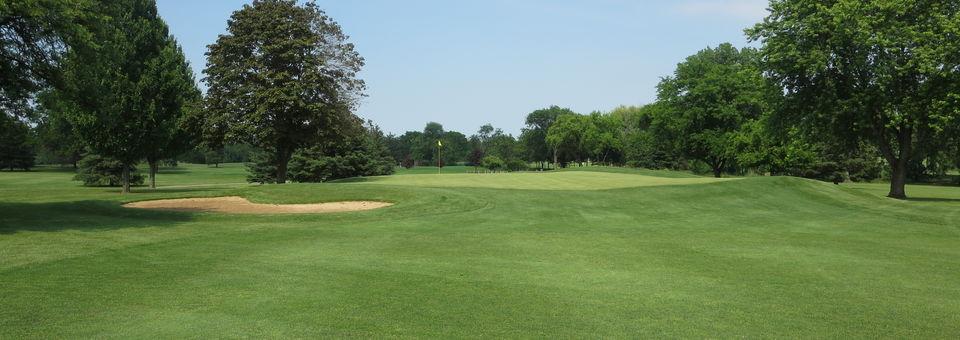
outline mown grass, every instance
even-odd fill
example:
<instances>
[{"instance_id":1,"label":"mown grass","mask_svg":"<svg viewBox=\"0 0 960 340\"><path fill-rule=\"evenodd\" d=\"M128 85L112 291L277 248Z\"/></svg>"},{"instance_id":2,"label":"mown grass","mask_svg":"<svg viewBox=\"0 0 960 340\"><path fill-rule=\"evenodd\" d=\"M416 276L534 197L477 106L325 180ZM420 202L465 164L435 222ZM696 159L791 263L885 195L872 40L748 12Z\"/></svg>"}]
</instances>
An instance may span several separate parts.
<instances>
[{"instance_id":1,"label":"mown grass","mask_svg":"<svg viewBox=\"0 0 960 340\"><path fill-rule=\"evenodd\" d=\"M417 176L398 176L369 182L248 186L235 168L188 167L185 172L163 173L157 179L175 188L153 192L143 187L124 197L112 189L79 187L66 172L0 173L0 338L315 337L600 337L957 338L960 334L960 232L957 218L960 188L908 186L913 202L882 198L884 184L835 185L793 178L759 177L690 185L634 186L600 190L534 190L511 188L399 185L394 181L417 181ZM248 216L132 210L120 207L120 202L150 198L225 195L241 195L258 202L297 203L351 199L372 199L396 202L394 206L373 211L319 215L278 215ZM614 176L604 178L611 182L661 181L666 178L608 171L533 174L523 182L553 185L549 176ZM514 180L501 174L470 175L471 182ZM200 181L218 185L195 187Z\"/></svg>"}]
</instances>

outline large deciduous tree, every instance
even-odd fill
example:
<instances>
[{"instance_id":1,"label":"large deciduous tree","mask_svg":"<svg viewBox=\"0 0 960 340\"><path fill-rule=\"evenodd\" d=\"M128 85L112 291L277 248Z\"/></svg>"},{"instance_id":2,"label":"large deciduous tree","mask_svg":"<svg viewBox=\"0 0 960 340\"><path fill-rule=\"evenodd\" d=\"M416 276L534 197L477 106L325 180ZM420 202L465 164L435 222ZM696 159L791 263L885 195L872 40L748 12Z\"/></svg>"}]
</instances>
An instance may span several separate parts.
<instances>
[{"instance_id":1,"label":"large deciduous tree","mask_svg":"<svg viewBox=\"0 0 960 340\"><path fill-rule=\"evenodd\" d=\"M716 177L720 177L723 171L735 158L735 139L738 132L745 123L758 118L769 109L769 99L776 94L775 88L764 79L758 67L758 54L753 48L738 49L730 44L724 43L715 48L707 48L681 62L672 76L664 78L658 86L658 99L666 105L672 116L667 123L677 132L683 153L688 157L708 163Z\"/></svg>"},{"instance_id":2,"label":"large deciduous tree","mask_svg":"<svg viewBox=\"0 0 960 340\"><path fill-rule=\"evenodd\" d=\"M96 45L88 49L71 49L63 63L64 80L63 93L70 105L65 110L68 118L83 141L94 153L117 160L122 164L122 193L130 192L130 168L139 161L152 146L150 138L151 117L148 113L155 104L151 97L144 95L156 84L145 80L151 62L158 58L169 37L165 23L159 18L154 0L118 0L97 3L96 10L104 16L101 20L90 26Z\"/></svg>"},{"instance_id":3,"label":"large deciduous tree","mask_svg":"<svg viewBox=\"0 0 960 340\"><path fill-rule=\"evenodd\" d=\"M920 141L938 140L944 141L949 137L944 134L957 119L960 100L960 2L931 0L777 0L770 3L770 16L747 32L751 39L762 42L763 65L770 75L781 84L787 95L800 109L792 111L798 123L833 127L836 136L866 140L877 146L889 165L892 177L888 197L906 198L905 185L909 162L915 157L915 145Z\"/></svg>"},{"instance_id":4,"label":"large deciduous tree","mask_svg":"<svg viewBox=\"0 0 960 340\"><path fill-rule=\"evenodd\" d=\"M94 15L90 10L91 2L84 0L2 0L0 4L0 108L8 114L23 115L30 99L39 91L46 87L58 85L60 78L59 68L63 56L71 46L76 49L88 35L84 23Z\"/></svg>"},{"instance_id":5,"label":"large deciduous tree","mask_svg":"<svg viewBox=\"0 0 960 340\"><path fill-rule=\"evenodd\" d=\"M554 105L547 108L536 110L527 115L525 120L526 128L523 129L520 139L524 145L527 155L527 160L537 162L542 169L544 163L549 162L553 156L552 151L546 141L547 131L560 116L565 115L572 115L576 114L572 110Z\"/></svg>"},{"instance_id":6,"label":"large deciduous tree","mask_svg":"<svg viewBox=\"0 0 960 340\"><path fill-rule=\"evenodd\" d=\"M224 133L227 139L245 142L269 151L276 168L276 183L285 183L287 175L287 165L294 151L303 147L342 137L338 132L340 127L351 123L354 118L351 111L365 87L364 83L356 77L364 62L339 26L312 2L301 5L292 0L257 0L232 14L225 34L219 36L216 42L209 46L207 67L204 71L208 88L205 111L207 115L205 131Z\"/></svg>"},{"instance_id":7,"label":"large deciduous tree","mask_svg":"<svg viewBox=\"0 0 960 340\"><path fill-rule=\"evenodd\" d=\"M156 188L156 176L161 159L173 157L189 149L193 141L187 132L192 129L182 126L189 122L187 110L196 110L201 99L201 95L195 83L192 71L176 41L171 37L166 40L159 54L146 64L147 69L139 82L141 100L146 101L144 116L148 143L145 147L143 157L147 160L149 168L149 188Z\"/></svg>"}]
</instances>

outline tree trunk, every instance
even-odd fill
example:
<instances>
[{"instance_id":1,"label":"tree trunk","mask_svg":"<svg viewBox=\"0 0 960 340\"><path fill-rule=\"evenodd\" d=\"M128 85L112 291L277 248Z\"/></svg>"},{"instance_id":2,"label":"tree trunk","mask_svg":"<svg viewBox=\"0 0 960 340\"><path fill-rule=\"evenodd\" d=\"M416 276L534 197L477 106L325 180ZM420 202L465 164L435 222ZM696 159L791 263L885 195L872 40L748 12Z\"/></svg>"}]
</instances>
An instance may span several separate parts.
<instances>
[{"instance_id":1,"label":"tree trunk","mask_svg":"<svg viewBox=\"0 0 960 340\"><path fill-rule=\"evenodd\" d=\"M289 151L283 148L278 151L278 160L276 178L276 184L282 184L286 183L287 177L287 172L288 164L292 154L292 151Z\"/></svg>"},{"instance_id":2,"label":"tree trunk","mask_svg":"<svg viewBox=\"0 0 960 340\"><path fill-rule=\"evenodd\" d=\"M896 140L898 149L894 150L884 130L878 128L879 146L881 152L886 159L891 168L891 175L890 190L887 197L898 199L906 199L905 189L907 170L907 166L910 160L912 149L912 128L906 124L901 124L896 131Z\"/></svg>"},{"instance_id":3,"label":"tree trunk","mask_svg":"<svg viewBox=\"0 0 960 340\"><path fill-rule=\"evenodd\" d=\"M714 177L717 178L721 178L722 176L722 169L718 168L715 167L713 170Z\"/></svg>"},{"instance_id":4,"label":"tree trunk","mask_svg":"<svg viewBox=\"0 0 960 340\"><path fill-rule=\"evenodd\" d=\"M122 184L122 189L121 193L124 194L130 193L130 172L129 165L127 164L123 164L121 180Z\"/></svg>"},{"instance_id":5,"label":"tree trunk","mask_svg":"<svg viewBox=\"0 0 960 340\"><path fill-rule=\"evenodd\" d=\"M156 184L155 177L156 179L156 174L158 171L158 161L156 160L148 160L149 168L149 188L154 189L156 188Z\"/></svg>"},{"instance_id":6,"label":"tree trunk","mask_svg":"<svg viewBox=\"0 0 960 340\"><path fill-rule=\"evenodd\" d=\"M906 162L901 159L901 160L896 161L896 164L892 165L892 173L891 177L890 190L887 196L891 198L902 199L906 199L905 188L907 171L906 166Z\"/></svg>"}]
</instances>

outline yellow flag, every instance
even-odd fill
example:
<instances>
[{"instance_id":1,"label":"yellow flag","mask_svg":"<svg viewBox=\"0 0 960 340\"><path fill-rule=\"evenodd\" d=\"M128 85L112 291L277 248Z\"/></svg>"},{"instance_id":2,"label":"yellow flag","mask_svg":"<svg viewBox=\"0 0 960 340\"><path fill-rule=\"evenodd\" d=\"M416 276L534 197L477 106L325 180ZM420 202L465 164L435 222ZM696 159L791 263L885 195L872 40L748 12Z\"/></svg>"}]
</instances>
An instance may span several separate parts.
<instances>
[{"instance_id":1,"label":"yellow flag","mask_svg":"<svg viewBox=\"0 0 960 340\"><path fill-rule=\"evenodd\" d=\"M437 143L438 147L442 147L442 144L440 140L438 140Z\"/></svg>"}]
</instances>

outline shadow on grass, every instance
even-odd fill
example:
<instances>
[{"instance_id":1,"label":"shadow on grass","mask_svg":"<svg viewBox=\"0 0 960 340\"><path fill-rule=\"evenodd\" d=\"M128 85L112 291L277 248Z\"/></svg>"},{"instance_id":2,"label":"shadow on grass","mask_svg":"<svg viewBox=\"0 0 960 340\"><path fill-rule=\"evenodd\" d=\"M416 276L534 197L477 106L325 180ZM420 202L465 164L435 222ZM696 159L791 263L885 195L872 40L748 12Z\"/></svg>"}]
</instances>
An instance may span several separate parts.
<instances>
[{"instance_id":1,"label":"shadow on grass","mask_svg":"<svg viewBox=\"0 0 960 340\"><path fill-rule=\"evenodd\" d=\"M960 202L960 198L949 198L927 197L909 197L905 200L909 201L924 202L938 202L951 203Z\"/></svg>"},{"instance_id":2,"label":"shadow on grass","mask_svg":"<svg viewBox=\"0 0 960 340\"><path fill-rule=\"evenodd\" d=\"M156 227L167 227L186 222L193 218L193 214L184 212L155 211L123 208L119 202L90 200L86 201L43 203L22 203L0 202L0 235L11 234L22 231L36 231L53 232L67 230L90 231L97 231L127 228Z\"/></svg>"},{"instance_id":3,"label":"shadow on grass","mask_svg":"<svg viewBox=\"0 0 960 340\"><path fill-rule=\"evenodd\" d=\"M373 179L369 177L352 177L350 178L346 178L329 181L326 183L349 183L368 182L373 180Z\"/></svg>"}]
</instances>

